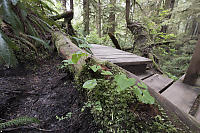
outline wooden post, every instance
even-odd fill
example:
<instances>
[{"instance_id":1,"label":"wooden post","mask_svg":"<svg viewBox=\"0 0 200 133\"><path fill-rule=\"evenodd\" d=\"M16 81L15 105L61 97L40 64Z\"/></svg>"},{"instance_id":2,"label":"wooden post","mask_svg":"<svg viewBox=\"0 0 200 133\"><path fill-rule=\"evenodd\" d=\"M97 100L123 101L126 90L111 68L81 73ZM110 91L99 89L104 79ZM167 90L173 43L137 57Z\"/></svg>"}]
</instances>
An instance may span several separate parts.
<instances>
[{"instance_id":1,"label":"wooden post","mask_svg":"<svg viewBox=\"0 0 200 133\"><path fill-rule=\"evenodd\" d=\"M184 83L189 84L195 86L200 86L200 39L199 39L196 45L196 47L193 55L188 69L186 73L185 77L183 81Z\"/></svg>"}]
</instances>

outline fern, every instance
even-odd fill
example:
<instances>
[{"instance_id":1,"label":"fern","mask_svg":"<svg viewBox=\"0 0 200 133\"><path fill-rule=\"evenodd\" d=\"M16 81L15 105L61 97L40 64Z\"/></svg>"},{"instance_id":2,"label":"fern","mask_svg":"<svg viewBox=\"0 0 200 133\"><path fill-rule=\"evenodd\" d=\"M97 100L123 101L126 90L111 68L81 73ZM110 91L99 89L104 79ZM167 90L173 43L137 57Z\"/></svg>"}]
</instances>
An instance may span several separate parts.
<instances>
[{"instance_id":1,"label":"fern","mask_svg":"<svg viewBox=\"0 0 200 133\"><path fill-rule=\"evenodd\" d=\"M39 123L39 120L37 118L27 117L21 117L19 118L13 119L9 121L2 123L0 123L0 130L3 129L14 126L18 126L28 124L35 123Z\"/></svg>"}]
</instances>

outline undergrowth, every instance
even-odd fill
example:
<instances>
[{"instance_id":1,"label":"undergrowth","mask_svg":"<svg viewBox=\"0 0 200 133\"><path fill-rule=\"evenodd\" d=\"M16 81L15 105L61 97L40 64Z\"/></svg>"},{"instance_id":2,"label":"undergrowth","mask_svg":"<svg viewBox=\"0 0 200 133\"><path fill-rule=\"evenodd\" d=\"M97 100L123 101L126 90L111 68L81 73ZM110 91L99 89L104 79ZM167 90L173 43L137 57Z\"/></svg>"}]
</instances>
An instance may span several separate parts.
<instances>
[{"instance_id":1,"label":"undergrowth","mask_svg":"<svg viewBox=\"0 0 200 133\"><path fill-rule=\"evenodd\" d=\"M166 117L161 114L157 103L153 104L146 104L140 101L133 90L135 90L131 87L128 87L120 91L117 88L117 84L116 84L114 76L110 75L108 76L102 75L100 71L94 72L90 67L98 63L93 60L94 59L89 59L86 64L83 68L82 72L76 77L76 83L80 89L79 89L83 94L86 98L86 102L84 108L83 106L82 112L86 108L90 108L94 118L95 122L102 127L99 132L125 133L149 132L177 132L176 128L172 125L170 121L168 121ZM122 74L123 72L116 67L114 67L108 63L99 64L101 68L111 72L114 75ZM90 88L82 87L85 82L92 79L96 79L96 83L94 87ZM144 88L139 87L143 90Z\"/></svg>"}]
</instances>

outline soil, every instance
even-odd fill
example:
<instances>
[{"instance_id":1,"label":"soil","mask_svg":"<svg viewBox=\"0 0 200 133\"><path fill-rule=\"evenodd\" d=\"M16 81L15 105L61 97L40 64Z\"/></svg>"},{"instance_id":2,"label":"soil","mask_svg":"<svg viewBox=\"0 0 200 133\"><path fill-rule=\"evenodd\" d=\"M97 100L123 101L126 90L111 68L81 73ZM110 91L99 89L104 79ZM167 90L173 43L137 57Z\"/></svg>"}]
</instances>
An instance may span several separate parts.
<instances>
[{"instance_id":1,"label":"soil","mask_svg":"<svg viewBox=\"0 0 200 133\"><path fill-rule=\"evenodd\" d=\"M23 116L34 117L38 118L41 122L38 124L24 125L20 127L10 127L2 131L5 132L11 132L15 133L17 132L28 133L26 132L35 133L55 132L58 133L90 133L98 131L98 127L94 124L92 115L91 115L89 110L85 110L84 112L81 112L82 107L84 104L84 99L82 95L77 90L73 83L73 78L69 73L59 69L62 60L58 56L54 56L50 60L44 61L41 64L36 70L32 71L27 71L21 66L14 70L1 70L0 73L0 121L2 122ZM62 117L69 113L72 113L72 116L63 120L56 119L56 116Z\"/></svg>"}]
</instances>

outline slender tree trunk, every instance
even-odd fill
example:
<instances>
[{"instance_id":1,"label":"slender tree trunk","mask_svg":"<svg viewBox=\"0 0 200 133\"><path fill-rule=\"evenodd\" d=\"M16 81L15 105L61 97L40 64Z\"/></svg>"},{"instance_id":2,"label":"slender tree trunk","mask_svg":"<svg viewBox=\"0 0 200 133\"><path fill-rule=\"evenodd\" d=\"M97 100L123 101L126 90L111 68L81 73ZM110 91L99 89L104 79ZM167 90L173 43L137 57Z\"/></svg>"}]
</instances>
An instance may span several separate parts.
<instances>
[{"instance_id":1,"label":"slender tree trunk","mask_svg":"<svg viewBox=\"0 0 200 133\"><path fill-rule=\"evenodd\" d=\"M112 6L110 10L109 21L109 27L108 32L112 34L114 34L116 25L115 16L115 10L116 0L110 0L110 3Z\"/></svg>"},{"instance_id":2,"label":"slender tree trunk","mask_svg":"<svg viewBox=\"0 0 200 133\"><path fill-rule=\"evenodd\" d=\"M90 9L89 8L89 4L90 0L83 0L83 7L84 13L83 17L84 29L84 35L89 35L89 22L90 20L89 15Z\"/></svg>"},{"instance_id":3,"label":"slender tree trunk","mask_svg":"<svg viewBox=\"0 0 200 133\"><path fill-rule=\"evenodd\" d=\"M101 0L98 0L98 34L101 39Z\"/></svg>"},{"instance_id":4,"label":"slender tree trunk","mask_svg":"<svg viewBox=\"0 0 200 133\"><path fill-rule=\"evenodd\" d=\"M70 10L74 11L72 10L74 10L73 0L70 0Z\"/></svg>"},{"instance_id":5,"label":"slender tree trunk","mask_svg":"<svg viewBox=\"0 0 200 133\"><path fill-rule=\"evenodd\" d=\"M126 0L126 19L127 27L130 22L129 16L130 14L130 0Z\"/></svg>"}]
</instances>

